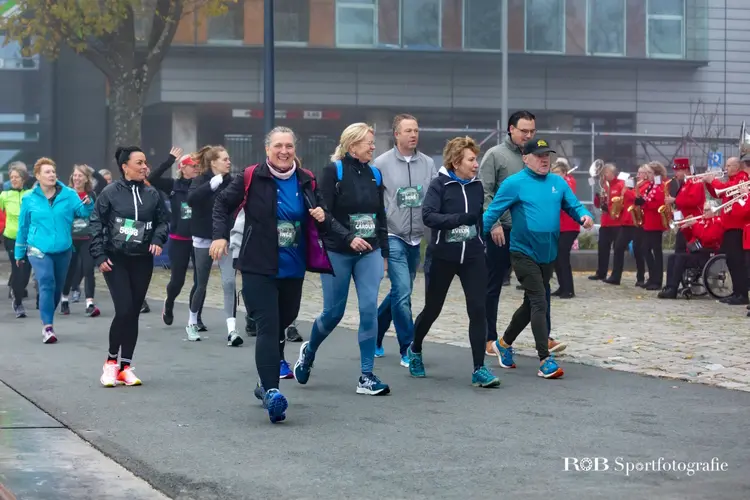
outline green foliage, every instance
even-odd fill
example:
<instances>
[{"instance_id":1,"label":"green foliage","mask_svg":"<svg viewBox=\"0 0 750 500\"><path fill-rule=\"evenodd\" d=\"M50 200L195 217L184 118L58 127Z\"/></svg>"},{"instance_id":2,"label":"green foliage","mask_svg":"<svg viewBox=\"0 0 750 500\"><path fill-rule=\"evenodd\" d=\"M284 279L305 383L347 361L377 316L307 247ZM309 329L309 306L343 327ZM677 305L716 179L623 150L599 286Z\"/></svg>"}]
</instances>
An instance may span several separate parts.
<instances>
[{"instance_id":1,"label":"green foliage","mask_svg":"<svg viewBox=\"0 0 750 500\"><path fill-rule=\"evenodd\" d=\"M581 232L578 237L578 246L579 250L593 250L598 248L598 236L593 232Z\"/></svg>"}]
</instances>

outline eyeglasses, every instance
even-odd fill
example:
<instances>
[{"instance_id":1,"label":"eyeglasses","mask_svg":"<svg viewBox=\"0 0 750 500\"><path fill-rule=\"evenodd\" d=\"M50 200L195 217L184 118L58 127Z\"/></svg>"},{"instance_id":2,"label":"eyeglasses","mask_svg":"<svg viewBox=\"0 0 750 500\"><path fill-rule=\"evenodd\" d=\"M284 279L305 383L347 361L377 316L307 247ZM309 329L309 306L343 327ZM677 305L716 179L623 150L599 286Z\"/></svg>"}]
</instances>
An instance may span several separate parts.
<instances>
[{"instance_id":1,"label":"eyeglasses","mask_svg":"<svg viewBox=\"0 0 750 500\"><path fill-rule=\"evenodd\" d=\"M536 133L536 129L530 129L532 130L524 129L518 129L517 127L516 131L517 130L523 134L524 135L533 135Z\"/></svg>"}]
</instances>

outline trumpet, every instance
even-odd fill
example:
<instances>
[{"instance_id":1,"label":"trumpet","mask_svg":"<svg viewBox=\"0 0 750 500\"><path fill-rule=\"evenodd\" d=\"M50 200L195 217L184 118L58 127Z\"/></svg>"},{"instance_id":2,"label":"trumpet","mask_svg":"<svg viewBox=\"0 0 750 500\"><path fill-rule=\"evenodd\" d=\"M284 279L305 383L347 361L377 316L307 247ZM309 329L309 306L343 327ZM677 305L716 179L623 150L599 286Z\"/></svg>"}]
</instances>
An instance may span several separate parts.
<instances>
[{"instance_id":1,"label":"trumpet","mask_svg":"<svg viewBox=\"0 0 750 500\"><path fill-rule=\"evenodd\" d=\"M677 221L673 221L670 225L671 228L679 228L683 226L684 224L692 222L696 222L701 220L704 219L704 215L698 215L700 216L695 216L683 219Z\"/></svg>"},{"instance_id":2,"label":"trumpet","mask_svg":"<svg viewBox=\"0 0 750 500\"><path fill-rule=\"evenodd\" d=\"M736 196L740 195L743 188L750 188L750 181L746 181L741 183L722 189L715 190L717 196L721 197L726 196Z\"/></svg>"},{"instance_id":3,"label":"trumpet","mask_svg":"<svg viewBox=\"0 0 750 500\"><path fill-rule=\"evenodd\" d=\"M723 209L725 214L726 213L730 212L732 208L735 203L739 203L743 205L747 202L748 198L748 194L745 194L734 197L725 203L716 207L712 207L712 212L717 213Z\"/></svg>"},{"instance_id":4,"label":"trumpet","mask_svg":"<svg viewBox=\"0 0 750 500\"><path fill-rule=\"evenodd\" d=\"M726 174L725 169L720 171L709 171L699 174L690 175L685 177L686 180L702 180L706 177L711 176L716 176L716 178L723 178Z\"/></svg>"},{"instance_id":5,"label":"trumpet","mask_svg":"<svg viewBox=\"0 0 750 500\"><path fill-rule=\"evenodd\" d=\"M568 175L572 174L575 170L579 168L577 165L576 166L570 169L567 173Z\"/></svg>"}]
</instances>

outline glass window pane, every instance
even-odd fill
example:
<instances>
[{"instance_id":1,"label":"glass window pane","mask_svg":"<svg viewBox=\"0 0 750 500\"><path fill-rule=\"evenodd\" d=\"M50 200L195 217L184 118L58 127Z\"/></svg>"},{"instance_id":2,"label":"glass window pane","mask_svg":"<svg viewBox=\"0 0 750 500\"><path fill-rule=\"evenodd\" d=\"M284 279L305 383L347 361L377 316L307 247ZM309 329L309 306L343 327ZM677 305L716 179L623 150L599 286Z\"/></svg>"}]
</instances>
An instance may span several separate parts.
<instances>
[{"instance_id":1,"label":"glass window pane","mask_svg":"<svg viewBox=\"0 0 750 500\"><path fill-rule=\"evenodd\" d=\"M468 49L489 50L502 50L502 3L496 0L464 0L464 48Z\"/></svg>"},{"instance_id":2,"label":"glass window pane","mask_svg":"<svg viewBox=\"0 0 750 500\"><path fill-rule=\"evenodd\" d=\"M440 47L440 6L441 0L402 0L402 46L414 48L425 47Z\"/></svg>"},{"instance_id":3,"label":"glass window pane","mask_svg":"<svg viewBox=\"0 0 750 500\"><path fill-rule=\"evenodd\" d=\"M684 16L684 0L648 0L648 15L671 15Z\"/></svg>"},{"instance_id":4,"label":"glass window pane","mask_svg":"<svg viewBox=\"0 0 750 500\"><path fill-rule=\"evenodd\" d=\"M376 41L374 25L375 19L375 10L370 8L352 7L346 7L340 5L338 9L337 23L338 37L338 44L345 45L374 45Z\"/></svg>"},{"instance_id":5,"label":"glass window pane","mask_svg":"<svg viewBox=\"0 0 750 500\"><path fill-rule=\"evenodd\" d=\"M651 18L648 22L648 54L651 56L667 56L680 57L683 55L682 24L682 20L662 19L657 19Z\"/></svg>"},{"instance_id":6,"label":"glass window pane","mask_svg":"<svg viewBox=\"0 0 750 500\"><path fill-rule=\"evenodd\" d=\"M274 34L276 42L309 42L309 2L306 0L275 0L274 5Z\"/></svg>"},{"instance_id":7,"label":"glass window pane","mask_svg":"<svg viewBox=\"0 0 750 500\"><path fill-rule=\"evenodd\" d=\"M208 18L207 35L208 40L217 41L240 41L244 39L244 2L228 3L228 10L225 15Z\"/></svg>"},{"instance_id":8,"label":"glass window pane","mask_svg":"<svg viewBox=\"0 0 750 500\"><path fill-rule=\"evenodd\" d=\"M564 47L565 22L564 9L564 0L526 0L526 50L533 52L564 52Z\"/></svg>"},{"instance_id":9,"label":"glass window pane","mask_svg":"<svg viewBox=\"0 0 750 500\"><path fill-rule=\"evenodd\" d=\"M624 54L625 50L625 4L624 0L589 0L588 11L588 54Z\"/></svg>"}]
</instances>

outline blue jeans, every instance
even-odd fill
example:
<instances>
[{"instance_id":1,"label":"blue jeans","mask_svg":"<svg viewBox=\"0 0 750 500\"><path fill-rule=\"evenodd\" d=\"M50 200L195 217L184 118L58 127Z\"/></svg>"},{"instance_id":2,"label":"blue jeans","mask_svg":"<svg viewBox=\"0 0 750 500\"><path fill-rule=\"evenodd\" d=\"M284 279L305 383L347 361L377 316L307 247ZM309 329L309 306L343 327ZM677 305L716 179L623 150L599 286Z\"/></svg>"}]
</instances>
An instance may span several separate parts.
<instances>
[{"instance_id":1,"label":"blue jeans","mask_svg":"<svg viewBox=\"0 0 750 500\"><path fill-rule=\"evenodd\" d=\"M400 238L389 236L388 276L391 282L391 290L378 308L378 334L377 347L382 346L383 338L392 321L395 327L400 348L401 356L405 355L407 349L413 340L414 328L411 299L414 282L420 259L420 246L408 244Z\"/></svg>"},{"instance_id":2,"label":"blue jeans","mask_svg":"<svg viewBox=\"0 0 750 500\"><path fill-rule=\"evenodd\" d=\"M384 273L384 262L380 249L364 255L353 255L329 252L329 256L335 275L321 274L324 304L323 311L313 323L308 349L314 354L322 343L337 326L345 313L351 279L354 279L358 300L360 321L358 339L360 349L362 373L372 373L373 369L377 335L377 322L378 292Z\"/></svg>"},{"instance_id":3,"label":"blue jeans","mask_svg":"<svg viewBox=\"0 0 750 500\"><path fill-rule=\"evenodd\" d=\"M39 289L39 303L40 315L43 325L52 325L56 308L60 301L72 254L72 248L64 252L45 254L42 259L28 254L28 259L35 273Z\"/></svg>"}]
</instances>

